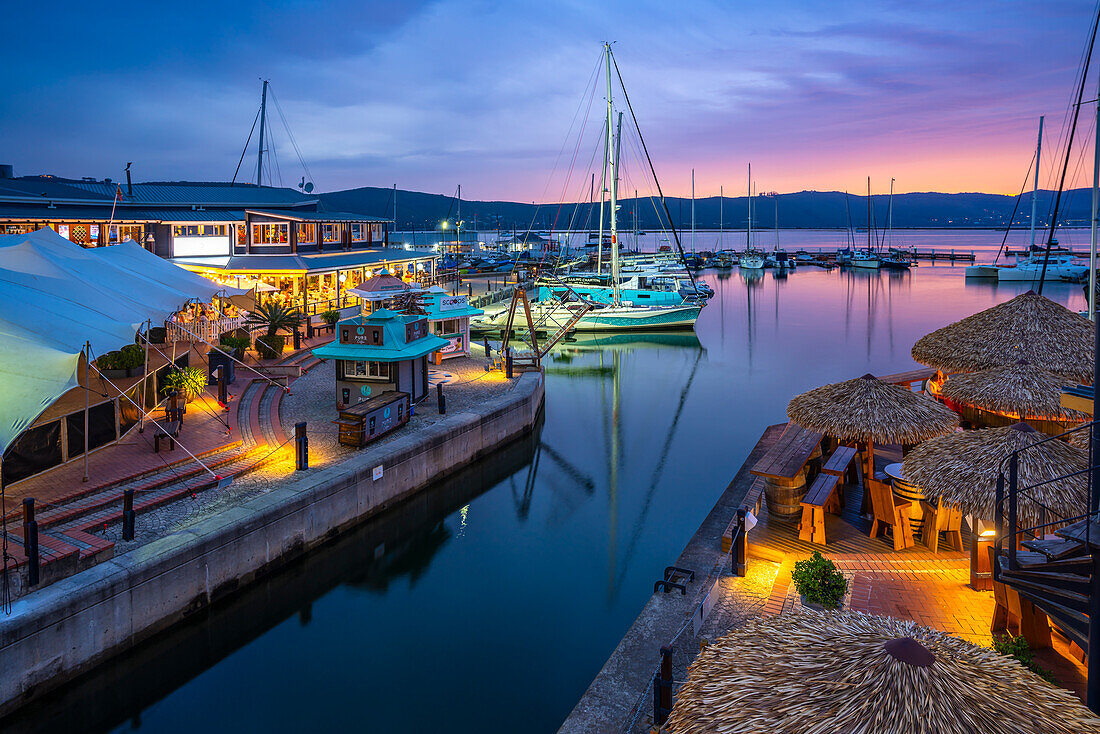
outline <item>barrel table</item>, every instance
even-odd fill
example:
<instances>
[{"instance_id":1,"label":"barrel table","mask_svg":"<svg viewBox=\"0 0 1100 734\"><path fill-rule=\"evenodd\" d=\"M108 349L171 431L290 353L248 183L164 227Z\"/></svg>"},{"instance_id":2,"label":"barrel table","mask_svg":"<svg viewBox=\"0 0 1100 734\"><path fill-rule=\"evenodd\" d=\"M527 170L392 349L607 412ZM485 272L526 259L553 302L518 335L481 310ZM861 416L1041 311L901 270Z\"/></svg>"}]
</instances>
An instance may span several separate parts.
<instances>
[{"instance_id":1,"label":"barrel table","mask_svg":"<svg viewBox=\"0 0 1100 734\"><path fill-rule=\"evenodd\" d=\"M903 464L899 462L886 465L883 471L891 481L894 495L900 499L910 501L911 505L909 511L910 522L915 536L920 534L924 513L922 502L926 497L922 487L905 481L903 470Z\"/></svg>"}]
</instances>

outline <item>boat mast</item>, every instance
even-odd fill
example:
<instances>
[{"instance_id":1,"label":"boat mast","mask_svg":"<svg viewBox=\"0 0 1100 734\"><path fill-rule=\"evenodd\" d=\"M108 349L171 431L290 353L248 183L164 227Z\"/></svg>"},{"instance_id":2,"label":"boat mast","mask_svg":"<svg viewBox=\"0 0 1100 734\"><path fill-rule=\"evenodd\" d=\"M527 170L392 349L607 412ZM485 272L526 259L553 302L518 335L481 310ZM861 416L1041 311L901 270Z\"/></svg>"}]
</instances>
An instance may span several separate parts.
<instances>
[{"instance_id":1,"label":"boat mast","mask_svg":"<svg viewBox=\"0 0 1100 734\"><path fill-rule=\"evenodd\" d=\"M873 251L872 244L872 233L871 220L872 214L871 191L870 177L868 175L867 180L867 246L868 256L870 256Z\"/></svg>"},{"instance_id":2,"label":"boat mast","mask_svg":"<svg viewBox=\"0 0 1100 734\"><path fill-rule=\"evenodd\" d=\"M778 213L778 194L774 197L775 211L775 250L778 251L779 249L779 236Z\"/></svg>"},{"instance_id":3,"label":"boat mast","mask_svg":"<svg viewBox=\"0 0 1100 734\"><path fill-rule=\"evenodd\" d=\"M724 245L724 220L723 215L724 193L724 188L720 184L720 196L719 200L720 210L720 225L719 246L719 250L723 249Z\"/></svg>"},{"instance_id":4,"label":"boat mast","mask_svg":"<svg viewBox=\"0 0 1100 734\"><path fill-rule=\"evenodd\" d=\"M752 248L751 234L752 216L752 206L751 161L748 165L748 188L747 213L746 252L750 251Z\"/></svg>"},{"instance_id":5,"label":"boat mast","mask_svg":"<svg viewBox=\"0 0 1100 734\"><path fill-rule=\"evenodd\" d=\"M610 44L605 42L605 70L607 81L607 143L608 158L607 162L611 173L611 181L609 205L610 209L611 253L611 270L613 293L613 302L616 306L620 305L618 243L617 236L617 191L618 165L615 142L612 138L614 117L612 94L611 59Z\"/></svg>"},{"instance_id":6,"label":"boat mast","mask_svg":"<svg viewBox=\"0 0 1100 734\"><path fill-rule=\"evenodd\" d=\"M262 93L259 134L258 143L258 157L256 182L257 186L261 185L262 170L262 166L264 147L265 126L266 118L266 100L268 85L268 81L264 79L262 87Z\"/></svg>"},{"instance_id":7,"label":"boat mast","mask_svg":"<svg viewBox=\"0 0 1100 734\"><path fill-rule=\"evenodd\" d=\"M1096 269L1098 224L1100 224L1100 128L1095 130L1093 183L1092 190L1092 211L1090 241L1089 277L1088 281L1089 291L1087 300L1088 306L1088 319L1095 321L1096 315L1095 301L1096 287ZM1098 78L1098 87L1096 117L1096 123L1100 126L1100 78Z\"/></svg>"},{"instance_id":8,"label":"boat mast","mask_svg":"<svg viewBox=\"0 0 1100 734\"><path fill-rule=\"evenodd\" d=\"M604 201L607 190L608 160L609 156L611 131L611 113L609 108L606 124L606 133L604 143L605 147L601 178L601 199L599 213L599 237L597 245L597 274L602 274L602 257L604 234ZM607 85L608 89L608 103L610 109L610 76L608 75ZM605 47L609 46L605 42Z\"/></svg>"},{"instance_id":9,"label":"boat mast","mask_svg":"<svg viewBox=\"0 0 1100 734\"><path fill-rule=\"evenodd\" d=\"M695 243L696 224L695 215L695 184L694 167L691 171L691 225L692 229L691 244L692 253L694 253L696 248Z\"/></svg>"},{"instance_id":10,"label":"boat mast","mask_svg":"<svg viewBox=\"0 0 1100 734\"><path fill-rule=\"evenodd\" d=\"M1037 145L1033 189L1031 200L1030 240L1029 257L1033 252L1035 244L1037 206L1037 192L1039 184L1040 164L1042 136L1044 120L1044 116L1040 116L1039 128Z\"/></svg>"},{"instance_id":11,"label":"boat mast","mask_svg":"<svg viewBox=\"0 0 1100 734\"><path fill-rule=\"evenodd\" d=\"M888 247L892 247L892 218L893 214L892 209L893 192L895 179L891 178L890 186L890 190L888 202L888 215L887 232L888 242L886 243Z\"/></svg>"}]
</instances>

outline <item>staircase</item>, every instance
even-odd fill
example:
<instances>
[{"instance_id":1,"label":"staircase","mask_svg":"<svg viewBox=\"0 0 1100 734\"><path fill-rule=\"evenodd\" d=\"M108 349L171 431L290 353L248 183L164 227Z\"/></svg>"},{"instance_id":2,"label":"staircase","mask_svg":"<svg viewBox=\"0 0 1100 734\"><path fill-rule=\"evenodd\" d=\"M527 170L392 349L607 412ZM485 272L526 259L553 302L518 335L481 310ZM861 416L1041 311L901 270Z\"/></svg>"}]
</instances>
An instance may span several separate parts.
<instances>
[{"instance_id":1,"label":"staircase","mask_svg":"<svg viewBox=\"0 0 1100 734\"><path fill-rule=\"evenodd\" d=\"M1002 471L998 481L996 499L996 540L992 550L994 583L1003 584L1046 615L1052 624L1086 653L1089 673L1087 700L1090 709L1100 714L1100 641L1090 646L1090 637L1100 640L1100 546L1100 482L1096 481L1098 459L1090 460L1090 468L1062 477L1048 478L1044 484L1084 474L1089 478L1087 503L1074 516L1064 517L1038 502L1032 493L1038 485L1025 486L1018 478L1019 456L1044 442L1039 442L1011 454L1007 462L1007 475ZM1018 515L1019 501L1024 498L1040 507L1042 521L1037 525L1022 521ZM1092 433L1098 426L1094 421L1067 433L1088 431L1090 446ZM1098 622L1096 630L1090 630L1090 620L1095 616ZM1044 440L1061 440L1064 435Z\"/></svg>"}]
</instances>

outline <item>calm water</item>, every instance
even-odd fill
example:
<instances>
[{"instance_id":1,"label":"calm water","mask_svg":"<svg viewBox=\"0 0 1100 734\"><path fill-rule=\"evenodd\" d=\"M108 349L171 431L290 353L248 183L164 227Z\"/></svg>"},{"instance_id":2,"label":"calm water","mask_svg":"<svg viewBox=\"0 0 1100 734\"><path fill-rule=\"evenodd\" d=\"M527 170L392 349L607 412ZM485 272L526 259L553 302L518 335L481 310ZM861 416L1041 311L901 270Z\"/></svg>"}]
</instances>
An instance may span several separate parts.
<instances>
[{"instance_id":1,"label":"calm water","mask_svg":"<svg viewBox=\"0 0 1100 734\"><path fill-rule=\"evenodd\" d=\"M324 730L550 732L561 723L650 595L654 580L677 556L768 424L783 421L786 401L801 390L870 372L888 373L910 368L910 345L925 332L1020 293L1027 285L965 284L962 266L924 264L909 273L802 270L782 279L706 272L717 295L698 320L697 336L649 337L613 345L567 344L548 366L545 422L538 435L466 471L424 499L372 523L182 628L105 667L27 712L12 728L39 731L320 731ZM1045 293L1075 309L1085 305L1080 285L1052 284Z\"/></svg>"}]
</instances>

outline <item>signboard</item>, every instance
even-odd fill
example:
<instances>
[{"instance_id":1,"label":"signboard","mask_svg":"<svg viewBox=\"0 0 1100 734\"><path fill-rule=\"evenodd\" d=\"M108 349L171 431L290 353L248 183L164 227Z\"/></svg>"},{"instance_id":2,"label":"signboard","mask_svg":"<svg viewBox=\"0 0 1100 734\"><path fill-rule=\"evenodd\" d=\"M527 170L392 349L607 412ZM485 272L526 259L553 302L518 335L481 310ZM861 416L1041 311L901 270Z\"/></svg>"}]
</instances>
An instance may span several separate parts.
<instances>
[{"instance_id":1,"label":"signboard","mask_svg":"<svg viewBox=\"0 0 1100 734\"><path fill-rule=\"evenodd\" d=\"M467 307L467 295L461 295L459 296L443 296L440 301L440 311L446 311L464 309Z\"/></svg>"},{"instance_id":2,"label":"signboard","mask_svg":"<svg viewBox=\"0 0 1100 734\"><path fill-rule=\"evenodd\" d=\"M379 465L373 468L372 476L372 480L376 481L380 480L383 476L383 465Z\"/></svg>"},{"instance_id":3,"label":"signboard","mask_svg":"<svg viewBox=\"0 0 1100 734\"><path fill-rule=\"evenodd\" d=\"M406 325L406 343L412 342L427 336L427 319L420 319Z\"/></svg>"},{"instance_id":4,"label":"signboard","mask_svg":"<svg viewBox=\"0 0 1100 734\"><path fill-rule=\"evenodd\" d=\"M446 346L437 351L441 353L446 354L461 352L463 348L463 335L457 335L451 336L449 335L443 335L449 342L448 346Z\"/></svg>"},{"instance_id":5,"label":"signboard","mask_svg":"<svg viewBox=\"0 0 1100 734\"><path fill-rule=\"evenodd\" d=\"M349 325L340 327L340 343L346 344L363 345L381 345L383 342L383 328L376 326Z\"/></svg>"}]
</instances>

